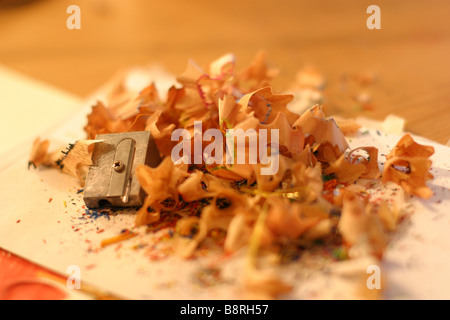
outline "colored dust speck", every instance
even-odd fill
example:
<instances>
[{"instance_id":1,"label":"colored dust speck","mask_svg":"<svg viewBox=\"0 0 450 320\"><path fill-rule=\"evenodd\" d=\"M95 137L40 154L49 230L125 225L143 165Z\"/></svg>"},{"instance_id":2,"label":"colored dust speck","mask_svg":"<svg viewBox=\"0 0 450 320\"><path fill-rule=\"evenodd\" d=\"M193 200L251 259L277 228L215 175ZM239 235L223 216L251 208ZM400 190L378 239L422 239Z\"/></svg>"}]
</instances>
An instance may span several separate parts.
<instances>
[{"instance_id":1,"label":"colored dust speck","mask_svg":"<svg viewBox=\"0 0 450 320\"><path fill-rule=\"evenodd\" d=\"M177 284L177 283L174 279L173 281L169 281L157 284L156 287L159 290L163 289L164 290L170 289L176 286Z\"/></svg>"},{"instance_id":2,"label":"colored dust speck","mask_svg":"<svg viewBox=\"0 0 450 320\"><path fill-rule=\"evenodd\" d=\"M347 255L346 250L341 247L333 250L332 254L333 258L339 261L345 260L347 259Z\"/></svg>"},{"instance_id":3,"label":"colored dust speck","mask_svg":"<svg viewBox=\"0 0 450 320\"><path fill-rule=\"evenodd\" d=\"M224 279L221 276L221 271L219 268L215 267L208 267L206 268L202 268L196 271L193 276L193 280L194 282L202 287L209 287L217 285L224 283Z\"/></svg>"},{"instance_id":4,"label":"colored dust speck","mask_svg":"<svg viewBox=\"0 0 450 320\"><path fill-rule=\"evenodd\" d=\"M91 219L97 219L100 217L106 217L109 221L110 219L109 212L107 211L98 210L94 209L85 209L85 214L84 212L83 216L86 216Z\"/></svg>"},{"instance_id":5,"label":"colored dust speck","mask_svg":"<svg viewBox=\"0 0 450 320\"><path fill-rule=\"evenodd\" d=\"M163 230L162 230L152 236L151 240L145 245L146 249L145 253L147 257L148 257L150 261L159 261L167 258L172 255L173 255L174 251L173 246L173 238L174 228L168 228ZM136 249L143 248L141 247L137 247Z\"/></svg>"},{"instance_id":6,"label":"colored dust speck","mask_svg":"<svg viewBox=\"0 0 450 320\"><path fill-rule=\"evenodd\" d=\"M137 250L147 247L147 244L143 243L139 243L141 244L137 244L132 247L133 250Z\"/></svg>"},{"instance_id":7,"label":"colored dust speck","mask_svg":"<svg viewBox=\"0 0 450 320\"><path fill-rule=\"evenodd\" d=\"M374 105L367 103L366 103L362 105L362 107L364 110L373 111L375 109Z\"/></svg>"}]
</instances>

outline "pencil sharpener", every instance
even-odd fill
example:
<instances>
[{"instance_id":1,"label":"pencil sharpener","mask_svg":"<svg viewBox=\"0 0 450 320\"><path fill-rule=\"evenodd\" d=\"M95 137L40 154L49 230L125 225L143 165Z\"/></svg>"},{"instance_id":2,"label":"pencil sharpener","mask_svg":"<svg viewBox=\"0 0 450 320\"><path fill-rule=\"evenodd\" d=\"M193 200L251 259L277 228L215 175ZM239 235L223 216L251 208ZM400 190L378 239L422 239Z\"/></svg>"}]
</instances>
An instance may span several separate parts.
<instances>
[{"instance_id":1,"label":"pencil sharpener","mask_svg":"<svg viewBox=\"0 0 450 320\"><path fill-rule=\"evenodd\" d=\"M95 144L92 156L93 165L90 166L86 178L84 190L84 200L87 208L112 207L137 207L142 205L145 197L145 193L141 188L135 172L136 167L140 164L145 164L151 167L156 167L161 161L160 155L156 145L149 131L141 131L137 132L116 133L108 134L98 134L95 139L101 141Z\"/></svg>"}]
</instances>

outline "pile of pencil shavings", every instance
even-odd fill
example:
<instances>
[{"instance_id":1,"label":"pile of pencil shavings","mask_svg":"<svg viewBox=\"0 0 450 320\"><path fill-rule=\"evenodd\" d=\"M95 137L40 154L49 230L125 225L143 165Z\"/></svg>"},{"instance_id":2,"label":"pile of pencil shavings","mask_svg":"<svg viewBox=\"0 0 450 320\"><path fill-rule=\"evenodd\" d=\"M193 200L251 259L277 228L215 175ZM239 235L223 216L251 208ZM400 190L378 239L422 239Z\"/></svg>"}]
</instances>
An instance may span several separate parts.
<instances>
[{"instance_id":1,"label":"pile of pencil shavings","mask_svg":"<svg viewBox=\"0 0 450 320\"><path fill-rule=\"evenodd\" d=\"M36 140L30 161L34 165L48 165L63 168L83 181L83 175L90 164L89 151L92 140L98 133L113 133L149 130L164 160L155 169L141 164L136 170L140 184L147 195L144 204L136 213L136 226L156 224L164 216L178 213L179 218L173 240L174 251L185 259L195 257L196 249L215 230L223 230L226 234L223 250L228 254L248 246L248 259L244 272L246 289L251 297L274 298L293 289L292 284L284 282L275 271L259 267L258 259L268 253L278 255L289 245L307 250L309 244L331 245L340 248L346 259L369 257L380 261L388 244L389 234L395 230L403 215L402 207L385 199L374 200L358 182L363 180L397 184L402 192L426 199L433 195L425 182L433 177L429 172L434 148L416 143L409 134L404 135L387 156L382 171L379 166L378 148L364 145L351 151L342 130L332 118L326 118L319 104L298 113L289 108L294 95L273 93L270 83L277 72L268 67L264 54L259 54L251 65L241 71L237 71L233 55L226 55L211 63L207 72L191 61L186 71L176 79L180 85L171 87L163 102L154 83L143 89L138 96L130 96L125 90L116 89L107 105L100 102L93 106L86 126L87 140L80 140L75 146L79 153L55 160L57 153L48 153L48 141ZM180 142L172 139L173 132L178 129L185 129L191 136L190 147L194 155L195 123L201 122L203 135L209 129L220 130L224 142L230 129L256 132L277 129L278 138L275 144L269 136L266 146L269 152L278 156L278 170L272 175L261 174L268 164L260 163L237 163L197 161L191 159L185 163L173 163L171 153ZM214 147L217 154L227 155L226 147L204 138L200 143L201 150ZM245 158L250 158L250 148L247 143Z\"/></svg>"}]
</instances>

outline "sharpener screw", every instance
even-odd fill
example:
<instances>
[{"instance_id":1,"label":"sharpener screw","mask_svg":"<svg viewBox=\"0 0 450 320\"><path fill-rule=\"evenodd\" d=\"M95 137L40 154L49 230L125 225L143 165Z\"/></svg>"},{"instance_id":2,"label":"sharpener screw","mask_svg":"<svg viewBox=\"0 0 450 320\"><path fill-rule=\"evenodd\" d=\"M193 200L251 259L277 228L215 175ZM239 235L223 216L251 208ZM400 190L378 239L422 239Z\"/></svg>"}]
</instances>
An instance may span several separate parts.
<instances>
[{"instance_id":1,"label":"sharpener screw","mask_svg":"<svg viewBox=\"0 0 450 320\"><path fill-rule=\"evenodd\" d=\"M120 161L116 161L115 163L114 161L113 167L116 172L120 172L123 171L124 167L123 163Z\"/></svg>"}]
</instances>

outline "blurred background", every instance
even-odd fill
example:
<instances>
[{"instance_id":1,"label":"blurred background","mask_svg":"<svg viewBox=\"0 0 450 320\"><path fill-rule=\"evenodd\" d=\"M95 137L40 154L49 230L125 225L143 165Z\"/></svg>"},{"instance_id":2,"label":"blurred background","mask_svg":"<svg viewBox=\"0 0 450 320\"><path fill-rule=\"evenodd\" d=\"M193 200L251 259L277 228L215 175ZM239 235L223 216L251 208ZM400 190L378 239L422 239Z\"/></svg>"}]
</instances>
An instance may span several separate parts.
<instances>
[{"instance_id":1,"label":"blurred background","mask_svg":"<svg viewBox=\"0 0 450 320\"><path fill-rule=\"evenodd\" d=\"M176 76L183 72L188 60L192 59L202 66L230 51L236 55L238 70L246 67L261 49L265 51L270 66L278 68L280 73L274 82L274 89L279 92L289 87L296 77L298 71L308 65L314 66L323 76L326 82L324 107L328 115L339 114L352 117L362 115L382 121L390 112L406 119L406 130L445 144L450 138L450 44L449 1L352 0L340 1L325 0L315 1L284 0L280 1L256 0L236 1L166 0L162 1L146 0L42 0L28 1L0 0L0 65L61 89L82 99L92 93L119 71L131 66L159 63ZM367 7L375 3L381 8L381 30L369 30L366 25ZM81 10L81 30L69 30L65 24L69 16L66 12L68 5L78 5ZM0 98L2 111L11 107Z\"/></svg>"}]
</instances>

